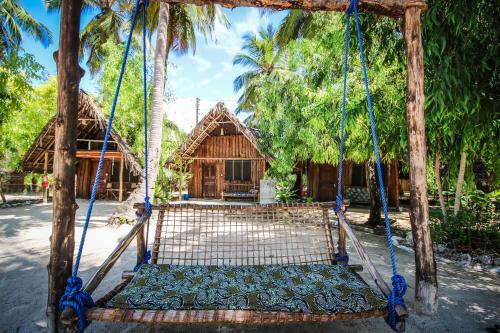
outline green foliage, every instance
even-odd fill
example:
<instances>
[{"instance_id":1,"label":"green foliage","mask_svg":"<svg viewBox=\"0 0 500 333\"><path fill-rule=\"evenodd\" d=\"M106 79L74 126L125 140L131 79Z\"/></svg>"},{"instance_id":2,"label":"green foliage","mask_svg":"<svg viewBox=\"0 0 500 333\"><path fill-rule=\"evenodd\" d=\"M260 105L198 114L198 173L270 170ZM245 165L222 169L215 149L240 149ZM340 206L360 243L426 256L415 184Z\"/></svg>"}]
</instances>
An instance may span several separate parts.
<instances>
[{"instance_id":1,"label":"green foliage","mask_svg":"<svg viewBox=\"0 0 500 333\"><path fill-rule=\"evenodd\" d=\"M127 66L122 83L114 120L113 127L128 143L131 147L133 152L139 156L143 155L144 140L143 117L143 65L142 52L135 43L128 57ZM103 48L108 55L103 62L103 70L99 75L97 81L99 85L99 96L102 110L108 117L111 110L125 47L123 44L116 44L109 40L103 47ZM152 75L148 75L148 104L151 105L152 82ZM153 73L152 67L148 58L148 72ZM152 109L148 106L148 110Z\"/></svg>"},{"instance_id":2,"label":"green foliage","mask_svg":"<svg viewBox=\"0 0 500 333\"><path fill-rule=\"evenodd\" d=\"M276 181L276 199L280 202L285 203L289 203L295 200L297 196L297 194L295 190L293 190L294 180L286 177ZM288 175L290 176L295 177L292 175Z\"/></svg>"},{"instance_id":3,"label":"green foliage","mask_svg":"<svg viewBox=\"0 0 500 333\"><path fill-rule=\"evenodd\" d=\"M33 88L31 84L32 80L40 79L43 67L36 62L33 55L27 54L19 54L0 66L0 168L4 170L14 170L20 168L22 157L48 120L55 115L56 107L57 85L55 78L49 77L45 83L37 87Z\"/></svg>"},{"instance_id":4,"label":"green foliage","mask_svg":"<svg viewBox=\"0 0 500 333\"><path fill-rule=\"evenodd\" d=\"M500 235L500 226L498 222L500 219L500 214L496 209L495 204L500 198L500 192L498 191L487 194L481 191L471 191L462 197L462 208L456 216L449 214L447 221L443 221L441 216L438 212L432 213L432 235L433 239L436 243L445 244L450 247L456 249L466 249L487 248L497 250L499 249Z\"/></svg>"},{"instance_id":5,"label":"green foliage","mask_svg":"<svg viewBox=\"0 0 500 333\"><path fill-rule=\"evenodd\" d=\"M12 115L21 110L33 91L31 83L34 80L38 80L42 78L43 67L36 62L34 55L26 53L21 53L11 56L6 62L0 62L0 126Z\"/></svg>"},{"instance_id":6,"label":"green foliage","mask_svg":"<svg viewBox=\"0 0 500 333\"><path fill-rule=\"evenodd\" d=\"M275 158L271 165L271 172L275 171L280 174L291 171L295 161L310 159L318 163L338 163L338 156L340 133L340 117L342 97L344 34L345 20L341 14L315 13L313 17L316 28L309 23L309 29L317 31L313 36L290 42L282 52L282 66L294 75L278 79L270 75L260 79L256 92L257 98L255 122L261 133L260 142L265 152ZM405 101L404 88L406 84L404 66L401 57L395 56L386 49L388 45L403 52L403 41L400 36L396 22L388 19L366 16L362 22L363 28L368 27L363 33L374 109L380 146L384 160L390 160L395 158L404 159L406 155L406 129L404 125L404 115ZM356 39L352 37L349 63L346 123L346 158L358 162L365 161L373 155L370 133L366 97L360 65Z\"/></svg>"},{"instance_id":7,"label":"green foliage","mask_svg":"<svg viewBox=\"0 0 500 333\"><path fill-rule=\"evenodd\" d=\"M243 52L236 55L233 60L233 65L241 65L250 69L233 80L234 92L243 91L238 100L237 114L241 112L248 112L252 113L257 112L256 107L256 102L259 97L257 90L263 80L269 77L273 80L279 80L291 74L285 67L281 66L282 58L278 43L276 31L270 23L266 28L261 28L257 34L252 33L246 34L243 38L244 42L242 48Z\"/></svg>"},{"instance_id":8,"label":"green foliage","mask_svg":"<svg viewBox=\"0 0 500 333\"><path fill-rule=\"evenodd\" d=\"M11 57L16 56L19 51L19 45L21 44L23 37L23 32L41 43L45 47L52 43L52 35L49 29L35 19L24 9L19 0L0 0L0 59L6 62Z\"/></svg>"},{"instance_id":9,"label":"green foliage","mask_svg":"<svg viewBox=\"0 0 500 333\"><path fill-rule=\"evenodd\" d=\"M429 9L423 16L423 42L425 47L424 58L425 66L426 122L429 152L431 156L439 152L448 168L448 177L453 181L447 186L453 186L457 175L460 155L464 150L468 157L467 166L469 170L475 159L482 158L489 170L498 174L500 170L498 154L500 150L500 119L498 115L498 104L500 87L498 57L500 50L498 31L498 23L499 13L493 2L486 0L471 1L461 0L429 0ZM473 177L469 177L468 186L473 191Z\"/></svg>"}]
</instances>

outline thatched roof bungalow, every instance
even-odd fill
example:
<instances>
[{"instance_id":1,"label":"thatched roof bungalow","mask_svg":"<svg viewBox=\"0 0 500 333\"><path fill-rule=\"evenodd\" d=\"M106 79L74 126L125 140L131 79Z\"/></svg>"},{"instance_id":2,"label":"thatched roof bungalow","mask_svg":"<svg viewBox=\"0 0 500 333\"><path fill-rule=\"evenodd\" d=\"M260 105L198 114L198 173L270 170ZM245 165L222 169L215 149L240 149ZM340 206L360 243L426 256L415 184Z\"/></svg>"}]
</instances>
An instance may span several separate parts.
<instances>
[{"instance_id":1,"label":"thatched roof bungalow","mask_svg":"<svg viewBox=\"0 0 500 333\"><path fill-rule=\"evenodd\" d=\"M257 140L257 132L241 123L228 109L223 103L219 102L203 118L191 132L184 143L173 154L166 164L170 164L179 159L185 163L189 163L189 171L191 175L188 186L188 191L191 197L223 198L257 198L259 190L259 183L268 165L269 158L264 155L259 148Z\"/></svg>"},{"instance_id":2,"label":"thatched roof bungalow","mask_svg":"<svg viewBox=\"0 0 500 333\"><path fill-rule=\"evenodd\" d=\"M102 115L90 96L85 91L80 91L79 98L79 106L77 132L77 150L76 155L77 159L76 172L76 197L81 198L89 198L94 181L98 162L100 156L107 124L106 118ZM142 174L142 166L126 142L117 132L112 129L101 178L100 191L97 197L122 200L134 188ZM23 158L23 171L29 172L52 173L55 139L55 131L57 116L53 116L46 125Z\"/></svg>"}]
</instances>

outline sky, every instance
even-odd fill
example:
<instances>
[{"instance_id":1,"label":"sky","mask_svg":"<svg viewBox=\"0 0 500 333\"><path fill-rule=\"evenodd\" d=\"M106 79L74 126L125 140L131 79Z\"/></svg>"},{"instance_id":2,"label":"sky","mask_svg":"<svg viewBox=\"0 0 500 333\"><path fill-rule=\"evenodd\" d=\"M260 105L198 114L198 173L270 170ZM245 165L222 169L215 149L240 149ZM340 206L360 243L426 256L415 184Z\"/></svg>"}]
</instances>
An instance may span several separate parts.
<instances>
[{"instance_id":1,"label":"sky","mask_svg":"<svg viewBox=\"0 0 500 333\"><path fill-rule=\"evenodd\" d=\"M261 15L257 8L244 8L224 9L231 25L229 29L219 23L215 27L216 41L206 40L203 36L198 36L195 56L191 53L183 56L170 55L168 73L168 83L173 94L173 99L165 107L165 112L168 118L172 120L185 132L189 132L195 125L195 105L196 97L200 98L200 118L209 111L211 107L220 101L224 102L231 111L235 109L239 95L233 91L233 79L245 71L245 67L233 66L232 61L234 57L241 49L244 34L251 32L256 33L259 29L270 23L277 26L286 13L280 12L271 14ZM51 54L57 49L59 36L59 13L47 13L41 0L21 0L23 6L38 20L47 26L53 34L54 42L47 48L26 36L23 41L22 46L26 52L34 54L38 62L45 67L48 75L56 75L56 67ZM95 94L97 90L96 78L91 77L88 70L81 82L81 88ZM81 25L83 28L97 12L87 12L82 14ZM246 115L239 115L240 119L245 119ZM82 67L86 68L83 61Z\"/></svg>"}]
</instances>

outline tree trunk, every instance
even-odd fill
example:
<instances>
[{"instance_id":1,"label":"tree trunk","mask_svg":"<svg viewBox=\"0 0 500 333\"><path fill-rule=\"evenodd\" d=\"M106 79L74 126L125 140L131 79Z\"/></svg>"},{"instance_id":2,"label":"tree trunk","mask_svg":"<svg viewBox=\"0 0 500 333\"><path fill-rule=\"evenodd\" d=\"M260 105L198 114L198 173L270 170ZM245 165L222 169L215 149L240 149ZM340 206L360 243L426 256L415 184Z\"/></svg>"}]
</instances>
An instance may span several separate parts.
<instances>
[{"instance_id":1,"label":"tree trunk","mask_svg":"<svg viewBox=\"0 0 500 333\"><path fill-rule=\"evenodd\" d=\"M0 195L2 202L2 203L6 203L6 199L4 193L3 187L0 183Z\"/></svg>"},{"instance_id":2,"label":"tree trunk","mask_svg":"<svg viewBox=\"0 0 500 333\"><path fill-rule=\"evenodd\" d=\"M458 213L460 209L461 199L461 194L463 186L465 173L466 163L466 159L467 155L464 148L461 154L461 156L458 175L457 180L455 192L454 211L454 215L455 217Z\"/></svg>"},{"instance_id":3,"label":"tree trunk","mask_svg":"<svg viewBox=\"0 0 500 333\"><path fill-rule=\"evenodd\" d=\"M406 43L407 59L407 94L406 99L407 103L406 112L408 132L409 161L410 171L410 218L414 242L416 274L415 279L415 308L417 313L431 315L437 311L437 274L430 229L426 171L426 156L427 152L426 145L424 109L424 74L423 51L421 35L421 9L414 7L406 9L404 23L404 35Z\"/></svg>"},{"instance_id":4,"label":"tree trunk","mask_svg":"<svg viewBox=\"0 0 500 333\"><path fill-rule=\"evenodd\" d=\"M154 66L154 72L152 102L152 108L149 131L148 154L148 193L152 202L153 200L156 180L158 176L161 150L163 123L163 106L165 86L166 67L168 58L169 49L167 40L169 20L169 5L161 2L160 7L155 55ZM133 203L144 202L144 198L146 190L146 185L144 177L142 177L137 187L131 194L116 210L110 220L111 223L115 223L121 217L125 217L130 220L134 219Z\"/></svg>"},{"instance_id":5,"label":"tree trunk","mask_svg":"<svg viewBox=\"0 0 500 333\"><path fill-rule=\"evenodd\" d=\"M435 179L439 197L439 201L441 210L442 211L443 219L445 222L447 219L447 212L446 207L442 186L440 173L441 157L439 152L436 152L435 161L434 171L435 175Z\"/></svg>"},{"instance_id":6,"label":"tree trunk","mask_svg":"<svg viewBox=\"0 0 500 333\"><path fill-rule=\"evenodd\" d=\"M370 214L368 219L367 224L374 227L380 225L382 221L381 218L381 194L377 182L377 176L376 171L375 164L373 160L369 160L365 165L366 169L367 180L367 184L369 189L370 197Z\"/></svg>"},{"instance_id":7,"label":"tree trunk","mask_svg":"<svg viewBox=\"0 0 500 333\"><path fill-rule=\"evenodd\" d=\"M62 2L61 8L59 49L57 57L58 88L57 105L57 119L56 123L53 170L54 179L53 200L53 213L52 232L50 246L50 256L48 268L47 331L53 333L63 330L58 320L59 314L58 303L64 292L67 278L71 275L74 245L75 212L77 208L75 200L75 179L76 141L78 110L79 83L82 75L78 62L80 17L82 4L81 0L67 0Z\"/></svg>"},{"instance_id":8,"label":"tree trunk","mask_svg":"<svg viewBox=\"0 0 500 333\"><path fill-rule=\"evenodd\" d=\"M4 177L1 172L0 175L0 195L2 202L2 203L6 203L6 198L5 198L3 185L5 181Z\"/></svg>"}]
</instances>

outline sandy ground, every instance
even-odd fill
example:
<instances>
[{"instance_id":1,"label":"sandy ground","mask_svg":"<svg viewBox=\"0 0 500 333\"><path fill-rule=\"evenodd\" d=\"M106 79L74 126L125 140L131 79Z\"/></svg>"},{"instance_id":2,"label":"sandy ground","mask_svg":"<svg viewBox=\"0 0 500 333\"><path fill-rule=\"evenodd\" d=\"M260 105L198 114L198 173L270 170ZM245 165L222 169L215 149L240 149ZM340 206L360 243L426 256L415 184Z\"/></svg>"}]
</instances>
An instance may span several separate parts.
<instances>
[{"instance_id":1,"label":"sandy ground","mask_svg":"<svg viewBox=\"0 0 500 333\"><path fill-rule=\"evenodd\" d=\"M0 210L0 297L2 304L0 314L0 332L42 332L46 331L45 310L47 277L46 268L48 256L52 209L50 204L39 204L30 206ZM397 249L398 266L401 274L406 277L409 287L406 298L410 313L407 323L407 332L483 332L500 323L500 278L493 274L464 269L452 264L438 262L439 274L439 314L432 318L418 316L413 313L414 275L414 262L412 253ZM235 325L157 326L99 323L92 323L86 332L285 332L289 333L302 332L384 332L390 331L382 319L370 319L351 322L338 322L326 324L316 324L251 326ZM89 231L81 264L80 275L84 280L88 279L121 238L130 230L130 226L123 226L117 229L105 227L106 220L117 204L110 202L97 202L94 208L93 220ZM389 281L390 269L385 240L382 236L357 232L358 236L383 276ZM134 265L136 245L132 244L94 295L96 299L117 283L122 271L131 269ZM80 238L87 201L79 201L76 235ZM350 218L362 219L366 214L361 211L356 210ZM351 250L351 263L358 263L356 256ZM364 279L370 281L367 272L362 272Z\"/></svg>"}]
</instances>

